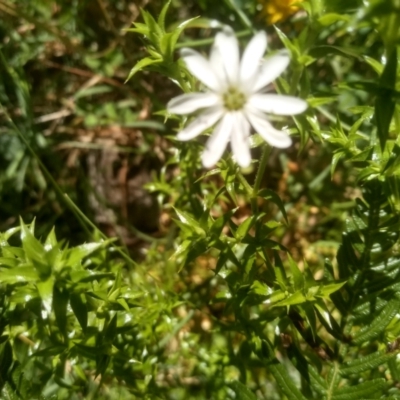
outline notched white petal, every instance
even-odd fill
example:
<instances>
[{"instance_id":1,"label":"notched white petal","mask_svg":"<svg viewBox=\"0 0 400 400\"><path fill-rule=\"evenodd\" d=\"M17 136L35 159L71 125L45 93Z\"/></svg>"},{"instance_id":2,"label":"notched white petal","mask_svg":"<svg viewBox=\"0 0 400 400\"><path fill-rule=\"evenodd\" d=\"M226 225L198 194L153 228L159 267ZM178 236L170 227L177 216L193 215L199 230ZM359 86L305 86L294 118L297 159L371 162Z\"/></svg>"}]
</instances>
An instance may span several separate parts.
<instances>
[{"instance_id":1,"label":"notched white petal","mask_svg":"<svg viewBox=\"0 0 400 400\"><path fill-rule=\"evenodd\" d=\"M253 81L261 65L260 62L265 52L267 45L267 37L265 31L260 31L253 37L247 46L243 54L240 67L240 80L242 84L245 84Z\"/></svg>"},{"instance_id":2,"label":"notched white petal","mask_svg":"<svg viewBox=\"0 0 400 400\"><path fill-rule=\"evenodd\" d=\"M233 126L231 141L232 150L236 160L238 164L242 167L246 167L250 165L251 161L251 157L248 137L250 132L250 125L243 114L240 112L233 113L235 116L235 120Z\"/></svg>"},{"instance_id":3,"label":"notched white petal","mask_svg":"<svg viewBox=\"0 0 400 400\"><path fill-rule=\"evenodd\" d=\"M181 131L178 133L177 138L182 141L187 141L193 139L205 130L209 128L213 125L220 119L223 114L223 109L220 107L214 107L216 108L209 109L200 114L197 118Z\"/></svg>"},{"instance_id":4,"label":"notched white petal","mask_svg":"<svg viewBox=\"0 0 400 400\"><path fill-rule=\"evenodd\" d=\"M260 69L259 74L254 84L253 88L253 92L257 92L272 82L282 74L289 64L290 60L289 56L287 52L282 52L277 54L270 57L264 61Z\"/></svg>"},{"instance_id":5,"label":"notched white petal","mask_svg":"<svg viewBox=\"0 0 400 400\"><path fill-rule=\"evenodd\" d=\"M217 77L214 72L208 60L196 51L188 48L183 48L180 53L187 67L192 74L204 84L209 88L213 90L218 91L220 87Z\"/></svg>"},{"instance_id":6,"label":"notched white petal","mask_svg":"<svg viewBox=\"0 0 400 400\"><path fill-rule=\"evenodd\" d=\"M183 94L174 98L170 100L167 106L168 112L174 114L188 114L200 109L215 106L220 102L220 98L216 94L208 92L210 93L197 93Z\"/></svg>"},{"instance_id":7,"label":"notched white petal","mask_svg":"<svg viewBox=\"0 0 400 400\"><path fill-rule=\"evenodd\" d=\"M233 121L230 115L226 114L216 127L212 135L208 140L206 144L205 150L203 152L201 157L203 166L206 168L209 168L216 164L223 154L225 150L230 138L232 133Z\"/></svg>"},{"instance_id":8,"label":"notched white petal","mask_svg":"<svg viewBox=\"0 0 400 400\"><path fill-rule=\"evenodd\" d=\"M263 114L253 108L249 106L246 109L246 115L250 123L258 134L269 144L278 148L285 148L289 147L293 143L290 137L287 133L278 130L273 127Z\"/></svg>"},{"instance_id":9,"label":"notched white petal","mask_svg":"<svg viewBox=\"0 0 400 400\"><path fill-rule=\"evenodd\" d=\"M308 106L307 102L301 99L291 96L280 95L274 94L253 94L248 101L249 105L254 107L261 111L272 114L279 115L294 115L299 114L305 111Z\"/></svg>"},{"instance_id":10,"label":"notched white petal","mask_svg":"<svg viewBox=\"0 0 400 400\"><path fill-rule=\"evenodd\" d=\"M223 69L226 75L228 82L232 85L236 85L238 80L239 68L239 48L237 39L233 30L229 27L225 26L223 30L217 34L214 43L214 47L213 51L220 53L220 58L219 62L222 62ZM217 65L213 65L214 70L221 67Z\"/></svg>"}]
</instances>

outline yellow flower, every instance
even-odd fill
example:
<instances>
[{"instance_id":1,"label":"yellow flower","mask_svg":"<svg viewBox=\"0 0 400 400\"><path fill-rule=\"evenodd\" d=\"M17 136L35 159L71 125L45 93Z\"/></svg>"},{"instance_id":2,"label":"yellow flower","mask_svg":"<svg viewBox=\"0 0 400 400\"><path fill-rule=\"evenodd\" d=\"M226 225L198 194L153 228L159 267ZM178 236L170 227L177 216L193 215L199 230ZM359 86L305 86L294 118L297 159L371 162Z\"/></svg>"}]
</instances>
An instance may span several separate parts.
<instances>
[{"instance_id":1,"label":"yellow flower","mask_svg":"<svg viewBox=\"0 0 400 400\"><path fill-rule=\"evenodd\" d=\"M262 15L265 16L268 24L274 24L285 19L296 12L299 8L295 4L302 2L302 0L258 0L263 6L262 11Z\"/></svg>"}]
</instances>

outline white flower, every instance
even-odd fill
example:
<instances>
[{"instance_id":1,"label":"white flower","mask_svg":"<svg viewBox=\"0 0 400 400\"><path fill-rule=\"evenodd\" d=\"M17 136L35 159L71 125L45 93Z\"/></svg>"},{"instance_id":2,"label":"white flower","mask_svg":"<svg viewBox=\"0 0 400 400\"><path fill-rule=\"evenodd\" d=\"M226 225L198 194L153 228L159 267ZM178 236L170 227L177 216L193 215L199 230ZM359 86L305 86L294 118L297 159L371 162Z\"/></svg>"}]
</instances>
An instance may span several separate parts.
<instances>
[{"instance_id":1,"label":"white flower","mask_svg":"<svg viewBox=\"0 0 400 400\"><path fill-rule=\"evenodd\" d=\"M220 159L229 141L236 160L240 166L245 167L249 165L251 161L249 138L251 126L271 145L280 148L285 148L291 145L292 141L288 134L273 127L269 122L265 113L280 115L293 115L301 113L306 110L307 104L304 100L290 96L262 93L263 89L280 75L287 67L290 61L288 54L284 53L277 54L264 61L263 56L267 46L267 38L265 32L258 32L248 44L240 61L238 42L231 28L227 27L217 34L208 60L199 53L191 49L186 48L181 50L181 55L189 71L210 90L205 93L194 93L184 94L174 98L169 102L167 108L170 113L179 114L189 114L198 110L202 109L201 113L191 123L178 133L177 138L183 141L193 139L205 130L216 124L215 128L202 155L202 162L205 167L211 167Z\"/></svg>"}]
</instances>

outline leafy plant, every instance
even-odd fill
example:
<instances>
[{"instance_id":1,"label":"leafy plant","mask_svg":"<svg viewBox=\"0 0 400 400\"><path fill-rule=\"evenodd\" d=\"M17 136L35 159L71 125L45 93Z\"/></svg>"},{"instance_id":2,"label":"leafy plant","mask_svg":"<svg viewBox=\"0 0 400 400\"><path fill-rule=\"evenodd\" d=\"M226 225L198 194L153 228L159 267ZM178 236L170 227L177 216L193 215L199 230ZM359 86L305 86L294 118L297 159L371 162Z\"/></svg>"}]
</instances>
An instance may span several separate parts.
<instances>
[{"instance_id":1,"label":"leafy plant","mask_svg":"<svg viewBox=\"0 0 400 400\"><path fill-rule=\"evenodd\" d=\"M40 40L30 47L14 32L10 44L22 43L17 58L3 44L1 64L8 78L0 87L3 115L7 117L2 155L6 171L1 192L5 199L12 198L11 182L21 182L17 189L25 193L35 179L80 223L78 244L64 219L52 230L39 228L40 221L4 229L0 239L0 397L7 399L44 398L71 399L320 399L400 399L398 354L400 347L399 295L400 157L399 129L398 6L395 1L348 2L316 0L297 2L300 11L284 21L294 10L276 16L277 26L266 28L255 2L225 1L214 8L212 2L151 2L122 38L112 21L123 20L124 3L98 2L115 43L104 54L79 48L79 61L102 77L100 81L69 93L74 105L72 122L85 131L127 125L137 130L137 142L122 142L115 147L132 155L110 161L120 180L142 167L150 177L140 182L157 202L157 232L143 232L127 220L129 205L107 235L96 228L82 198L89 197L88 180L83 193L67 186L49 160L55 157L52 142L35 124L35 106L41 97L31 89L21 59L36 61L36 54L44 51ZM190 123L190 119L171 116L164 110L166 102L180 91L187 93L203 89L176 52L181 47L194 47L207 54L215 32L229 22L243 46L252 31L267 28L271 55L284 48L291 58L289 69L273 84L276 92L305 98L310 108L291 120L272 115L274 126L286 128L295 142L288 151L270 149L256 133L250 139L253 161L249 169L240 169L228 150L213 170L203 171L200 161L204 138L189 142L177 142L175 133ZM66 21L80 21L77 4L68 11L60 1L61 15L55 26L46 22L52 13L38 0L18 12L22 21L36 23L45 44L56 38L68 48L81 36L87 41L103 30L101 23L81 26L75 32ZM139 117L140 105L148 100L165 122ZM0 10L16 14L15 5L0 0ZM130 41L141 38L135 53L127 51ZM122 226L132 233L109 239ZM15 218L17 208L3 201ZM128 75L127 90L119 86ZM139 93L132 101L130 88ZM133 191L127 178L125 189ZM152 165L156 153L159 164Z\"/></svg>"}]
</instances>

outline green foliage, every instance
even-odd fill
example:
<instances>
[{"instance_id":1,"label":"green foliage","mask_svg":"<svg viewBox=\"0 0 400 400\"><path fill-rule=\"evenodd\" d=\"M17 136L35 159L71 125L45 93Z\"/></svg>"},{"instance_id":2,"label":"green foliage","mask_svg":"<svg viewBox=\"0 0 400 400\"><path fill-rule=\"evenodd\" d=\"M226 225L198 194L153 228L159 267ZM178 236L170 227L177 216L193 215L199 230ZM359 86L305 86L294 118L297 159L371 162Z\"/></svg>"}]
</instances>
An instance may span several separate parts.
<instances>
[{"instance_id":1,"label":"green foliage","mask_svg":"<svg viewBox=\"0 0 400 400\"><path fill-rule=\"evenodd\" d=\"M308 400L399 399L400 304L400 179L399 104L400 73L398 68L399 12L398 1L302 1L297 5L304 10L268 29L257 15L257 1L194 2L156 1L137 11L134 22L127 18L128 2L98 1L101 18L86 17L94 10L87 3L58 1L54 12L45 0L36 0L17 9L16 2L0 0L0 10L16 20L1 23L2 30L11 32L0 48L1 73L0 100L5 123L0 136L1 206L3 218L23 214L19 226L1 230L0 241L0 397L6 399L271 399ZM173 93L202 90L176 54L179 47L197 47L206 54L215 31L226 23L232 24L243 45L253 30L269 29L269 52L286 48L292 58L289 68L274 84L278 92L306 98L310 109L291 120L273 116L273 124L291 131L295 151L270 150L257 134L250 139L254 162L248 171L241 170L227 153L213 170L202 171L199 160L203 139L178 144L173 133L189 122L175 117L164 123L149 115L149 102L160 116ZM135 233L110 240L90 220L105 221L89 211L86 203L107 204L103 197L120 186L106 184L102 194L94 193L101 184L86 177L90 162L71 171L55 157L57 145L72 145L65 135L73 129L100 133L131 128L136 140L117 139L111 147L119 153L105 171L96 164L100 178L119 166L118 177L127 193L132 182L123 179L143 167L145 187L159 207L157 231L144 232L128 221L103 226L111 237L122 226ZM44 64L59 65L45 54L50 43L63 45L61 67L90 79L83 82L71 77L49 82L35 74ZM72 119L61 130L54 126L39 127L48 116L59 110ZM51 109L42 105L61 92L62 101ZM114 220L126 220L131 203ZM34 213L39 212L37 222L23 223ZM79 143L90 154L90 147L84 138ZM168 80L177 84L177 89L163 83ZM71 233L76 223L79 240ZM68 186L72 176L79 187ZM106 155L108 142L99 146ZM138 207L138 214L153 214ZM28 211L20 204L26 197Z\"/></svg>"},{"instance_id":2,"label":"green foliage","mask_svg":"<svg viewBox=\"0 0 400 400\"><path fill-rule=\"evenodd\" d=\"M134 28L129 29L128 31L144 35L149 42L146 47L148 52L150 53L150 57L143 58L133 67L128 76L127 80L131 79L136 73L144 69L148 69L166 74L180 81L180 76L175 74L176 68L174 65L174 53L177 42L181 33L195 18L190 19L181 23L171 32L166 32L165 27L165 20L168 9L172 1L167 1L161 11L157 21L152 16L150 13L142 9L140 13L145 23L134 23Z\"/></svg>"},{"instance_id":3,"label":"green foliage","mask_svg":"<svg viewBox=\"0 0 400 400\"><path fill-rule=\"evenodd\" d=\"M156 325L178 305L170 303L171 299L160 306L149 301L146 283L128 276L121 263L114 261L110 242L87 243L76 247L70 247L57 240L53 230L43 243L34 237L34 224L28 226L21 222L20 228L2 233L0 270L2 309L1 355L3 396L9 395L18 398L35 398L43 395L69 399L79 393L90 398L103 392L98 382L121 380L126 380L125 386L133 393L149 393L148 385L152 385L150 375L154 370L154 354L150 359L145 348L155 346L154 350L163 346L159 330L163 322L154 333L151 327ZM9 243L19 230L20 246L16 247ZM100 375L101 381L95 380Z\"/></svg>"}]
</instances>

